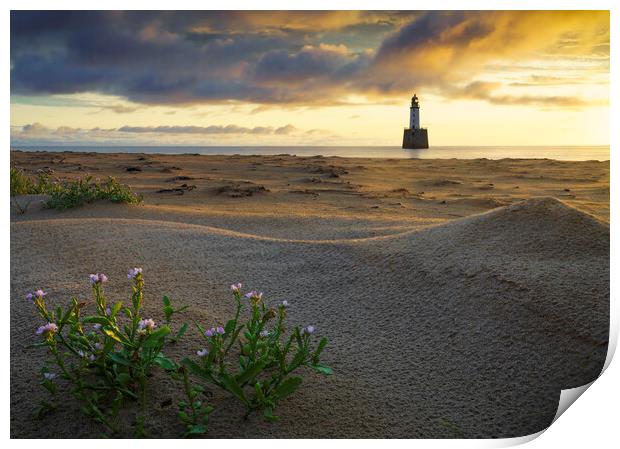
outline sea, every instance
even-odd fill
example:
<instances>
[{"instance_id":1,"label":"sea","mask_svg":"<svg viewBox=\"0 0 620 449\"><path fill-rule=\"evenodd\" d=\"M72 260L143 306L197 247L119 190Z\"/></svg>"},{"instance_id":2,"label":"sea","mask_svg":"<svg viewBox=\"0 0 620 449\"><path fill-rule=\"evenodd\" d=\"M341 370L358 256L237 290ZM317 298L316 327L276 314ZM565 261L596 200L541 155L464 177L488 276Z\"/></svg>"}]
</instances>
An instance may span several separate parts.
<instances>
[{"instance_id":1,"label":"sea","mask_svg":"<svg viewBox=\"0 0 620 449\"><path fill-rule=\"evenodd\" d=\"M56 145L54 146L11 146L11 150L63 152L134 153L170 154L240 155L277 155L286 154L300 156L329 156L371 158L409 158L432 159L503 159L507 158L522 159L548 159L577 161L592 160L605 161L610 159L610 146L434 146L428 149L418 150L408 150L393 146L98 146Z\"/></svg>"}]
</instances>

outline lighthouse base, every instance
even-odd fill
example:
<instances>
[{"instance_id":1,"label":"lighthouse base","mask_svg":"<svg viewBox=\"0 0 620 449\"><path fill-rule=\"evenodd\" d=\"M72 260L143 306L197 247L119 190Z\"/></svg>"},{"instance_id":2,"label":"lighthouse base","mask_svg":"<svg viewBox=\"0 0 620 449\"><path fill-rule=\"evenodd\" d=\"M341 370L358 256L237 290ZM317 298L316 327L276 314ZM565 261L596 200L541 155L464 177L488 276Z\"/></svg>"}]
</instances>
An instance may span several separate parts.
<instances>
[{"instance_id":1,"label":"lighthouse base","mask_svg":"<svg viewBox=\"0 0 620 449\"><path fill-rule=\"evenodd\" d=\"M425 149L429 148L428 138L428 134L427 129L404 129L402 149Z\"/></svg>"}]
</instances>

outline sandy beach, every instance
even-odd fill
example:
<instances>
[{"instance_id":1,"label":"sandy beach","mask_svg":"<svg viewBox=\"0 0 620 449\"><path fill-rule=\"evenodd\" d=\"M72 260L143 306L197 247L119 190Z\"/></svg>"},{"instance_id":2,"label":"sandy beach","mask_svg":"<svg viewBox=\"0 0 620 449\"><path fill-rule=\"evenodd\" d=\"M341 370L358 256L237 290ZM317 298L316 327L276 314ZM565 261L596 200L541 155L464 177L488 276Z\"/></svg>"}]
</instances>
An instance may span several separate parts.
<instances>
[{"instance_id":1,"label":"sandy beach","mask_svg":"<svg viewBox=\"0 0 620 449\"><path fill-rule=\"evenodd\" d=\"M224 156L29 152L11 151L11 164L33 176L40 170L61 178L114 176L145 197L142 205L122 205L100 202L61 212L41 208L34 199L18 198L22 205L30 203L25 215L11 211L11 432L12 438L85 437L96 435L96 426L82 414L73 398L39 422L31 416L45 390L37 383L45 351L27 346L37 341L34 331L39 324L34 308L23 299L32 288L45 288L52 305L67 304L72 296L89 299L88 273L108 273L110 297L128 297L127 267L143 266L146 283L146 308L157 320L163 294L190 307L183 320L219 324L234 312L227 286L236 281L265 292L266 302L290 301L290 322L314 326L330 340L323 361L335 370L330 378L308 373L300 390L279 405L279 422L269 423L257 415L243 423L241 406L214 390L211 401L214 407L208 438L440 438L513 437L536 433L552 423L561 390L589 383L598 376L606 356L609 320L609 162L501 159L447 160L272 156ZM177 387L161 372L152 379L158 402L152 405L150 434L156 437L178 437L183 430L176 416ZM200 349L200 338L193 329L170 353L175 359Z\"/></svg>"}]
</instances>

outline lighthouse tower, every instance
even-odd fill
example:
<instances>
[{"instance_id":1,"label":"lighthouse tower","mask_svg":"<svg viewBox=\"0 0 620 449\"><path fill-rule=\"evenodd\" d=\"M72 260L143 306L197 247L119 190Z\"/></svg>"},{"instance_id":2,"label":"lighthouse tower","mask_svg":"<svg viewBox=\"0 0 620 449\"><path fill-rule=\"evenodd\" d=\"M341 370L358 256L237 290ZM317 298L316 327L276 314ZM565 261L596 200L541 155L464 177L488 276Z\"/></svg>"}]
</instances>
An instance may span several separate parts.
<instances>
[{"instance_id":1,"label":"lighthouse tower","mask_svg":"<svg viewBox=\"0 0 620 449\"><path fill-rule=\"evenodd\" d=\"M410 113L410 129L420 129L420 108L418 98L415 93L411 100Z\"/></svg>"},{"instance_id":2,"label":"lighthouse tower","mask_svg":"<svg viewBox=\"0 0 620 449\"><path fill-rule=\"evenodd\" d=\"M428 130L420 128L420 107L418 98L416 94L414 94L411 100L410 113L409 128L404 129L402 149L424 149L429 148L428 139Z\"/></svg>"}]
</instances>

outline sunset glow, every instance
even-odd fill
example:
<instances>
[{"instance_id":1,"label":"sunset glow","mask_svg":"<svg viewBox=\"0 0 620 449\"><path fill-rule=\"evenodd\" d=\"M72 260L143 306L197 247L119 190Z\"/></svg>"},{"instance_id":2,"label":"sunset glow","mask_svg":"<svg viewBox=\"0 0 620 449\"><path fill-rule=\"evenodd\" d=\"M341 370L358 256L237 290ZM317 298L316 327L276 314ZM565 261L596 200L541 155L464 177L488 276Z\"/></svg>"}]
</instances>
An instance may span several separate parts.
<instances>
[{"instance_id":1,"label":"sunset glow","mask_svg":"<svg viewBox=\"0 0 620 449\"><path fill-rule=\"evenodd\" d=\"M609 12L602 11L370 12L236 12L11 12L11 140L13 145L56 144L129 145L399 145L408 117L408 104L414 91L420 96L422 125L432 129L432 145L607 145L609 141Z\"/></svg>"}]
</instances>

